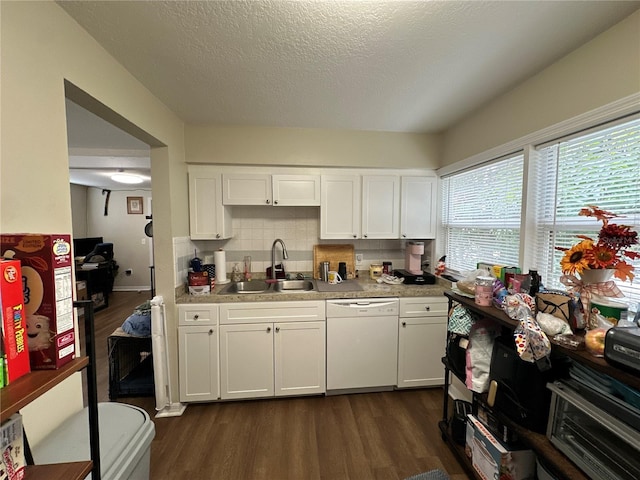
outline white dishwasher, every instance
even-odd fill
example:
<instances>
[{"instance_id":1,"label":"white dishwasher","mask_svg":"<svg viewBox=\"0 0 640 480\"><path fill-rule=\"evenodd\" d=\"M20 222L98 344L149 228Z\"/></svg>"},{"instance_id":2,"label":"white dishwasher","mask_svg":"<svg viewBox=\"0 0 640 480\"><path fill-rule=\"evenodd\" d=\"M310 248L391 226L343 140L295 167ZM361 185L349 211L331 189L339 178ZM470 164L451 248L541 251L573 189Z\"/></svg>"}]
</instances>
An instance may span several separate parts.
<instances>
[{"instance_id":1,"label":"white dishwasher","mask_svg":"<svg viewBox=\"0 0 640 480\"><path fill-rule=\"evenodd\" d=\"M397 298L373 298L363 299L327 300L326 308L327 322L327 390L374 389L381 390L392 389L397 383L397 359L399 302Z\"/></svg>"}]
</instances>

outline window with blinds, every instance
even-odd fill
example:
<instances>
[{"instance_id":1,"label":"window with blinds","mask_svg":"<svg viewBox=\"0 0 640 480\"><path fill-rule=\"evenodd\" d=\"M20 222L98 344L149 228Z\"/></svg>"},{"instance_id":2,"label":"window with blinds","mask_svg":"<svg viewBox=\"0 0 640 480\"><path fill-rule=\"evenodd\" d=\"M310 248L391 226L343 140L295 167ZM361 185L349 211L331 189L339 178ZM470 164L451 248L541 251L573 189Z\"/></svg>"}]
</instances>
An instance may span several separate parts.
<instances>
[{"instance_id":1,"label":"window with blinds","mask_svg":"<svg viewBox=\"0 0 640 480\"><path fill-rule=\"evenodd\" d=\"M602 225L595 218L578 216L579 209L591 205L624 216L610 221L618 224L631 225L635 231L640 231L640 117L582 133L536 149L534 190L536 199L536 226L534 252L535 260L547 288L564 288L559 279L562 274L559 264L564 252L556 250L555 246L570 247L580 241L575 235L587 235L595 240ZM634 283L617 281L628 302L640 302L640 261L634 261L635 276ZM633 249L640 252L637 244Z\"/></svg>"},{"instance_id":2,"label":"window with blinds","mask_svg":"<svg viewBox=\"0 0 640 480\"><path fill-rule=\"evenodd\" d=\"M515 265L519 264L519 252L521 217L523 171L523 154L521 153L487 163L474 169L453 174L443 178L443 200L442 221L446 245L447 267L453 271L462 272L475 269L478 262Z\"/></svg>"}]
</instances>

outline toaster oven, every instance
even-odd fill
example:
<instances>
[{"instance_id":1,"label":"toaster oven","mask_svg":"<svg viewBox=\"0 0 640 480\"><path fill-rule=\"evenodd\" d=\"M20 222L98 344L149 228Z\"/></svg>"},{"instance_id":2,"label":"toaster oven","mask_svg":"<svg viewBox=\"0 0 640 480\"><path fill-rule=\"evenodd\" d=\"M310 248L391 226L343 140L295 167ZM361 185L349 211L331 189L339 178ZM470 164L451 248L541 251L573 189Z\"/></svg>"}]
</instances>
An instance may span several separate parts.
<instances>
[{"instance_id":1,"label":"toaster oven","mask_svg":"<svg viewBox=\"0 0 640 480\"><path fill-rule=\"evenodd\" d=\"M547 436L553 444L590 477L594 479L611 480L635 480L640 478L640 432L632 426L640 421L640 411L630 406L623 406L615 399L602 395L597 406L561 380L547 385L552 393L550 412L547 430ZM612 411L624 411L624 420L612 415ZM611 408L607 408L607 402L611 402Z\"/></svg>"}]
</instances>

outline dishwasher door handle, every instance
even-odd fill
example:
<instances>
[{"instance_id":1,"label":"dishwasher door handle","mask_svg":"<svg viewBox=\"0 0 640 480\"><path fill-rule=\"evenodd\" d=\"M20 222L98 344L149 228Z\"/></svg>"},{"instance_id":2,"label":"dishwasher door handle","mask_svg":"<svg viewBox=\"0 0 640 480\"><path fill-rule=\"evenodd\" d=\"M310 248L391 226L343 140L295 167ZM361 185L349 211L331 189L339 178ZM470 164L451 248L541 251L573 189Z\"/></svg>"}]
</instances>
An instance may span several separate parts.
<instances>
[{"instance_id":1,"label":"dishwasher door handle","mask_svg":"<svg viewBox=\"0 0 640 480\"><path fill-rule=\"evenodd\" d=\"M346 304L350 308L358 308L369 307L376 308L380 307L391 306L397 302L393 301L374 302L366 301L360 302L353 302Z\"/></svg>"}]
</instances>

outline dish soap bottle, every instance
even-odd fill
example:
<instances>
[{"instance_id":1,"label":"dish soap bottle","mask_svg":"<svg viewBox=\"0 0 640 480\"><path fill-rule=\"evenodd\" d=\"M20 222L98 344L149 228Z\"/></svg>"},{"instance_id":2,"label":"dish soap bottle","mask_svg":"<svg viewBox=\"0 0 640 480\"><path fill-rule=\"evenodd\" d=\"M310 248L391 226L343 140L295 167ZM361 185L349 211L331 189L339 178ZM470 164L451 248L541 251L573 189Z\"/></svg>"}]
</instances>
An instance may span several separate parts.
<instances>
[{"instance_id":1,"label":"dish soap bottle","mask_svg":"<svg viewBox=\"0 0 640 480\"><path fill-rule=\"evenodd\" d=\"M239 263L235 263L233 268L231 277L233 282L239 282L243 280L243 275L240 268Z\"/></svg>"}]
</instances>

